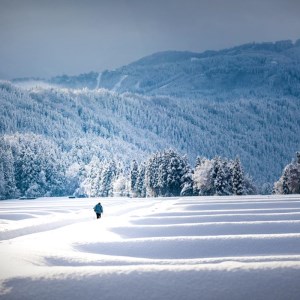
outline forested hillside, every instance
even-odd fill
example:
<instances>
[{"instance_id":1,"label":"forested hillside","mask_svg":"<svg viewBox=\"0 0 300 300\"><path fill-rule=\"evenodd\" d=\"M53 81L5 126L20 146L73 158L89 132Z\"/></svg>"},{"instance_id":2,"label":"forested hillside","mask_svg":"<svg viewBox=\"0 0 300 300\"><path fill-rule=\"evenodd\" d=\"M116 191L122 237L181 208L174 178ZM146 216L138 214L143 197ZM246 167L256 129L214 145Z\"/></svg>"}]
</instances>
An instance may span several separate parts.
<instances>
[{"instance_id":1,"label":"forested hillside","mask_svg":"<svg viewBox=\"0 0 300 300\"><path fill-rule=\"evenodd\" d=\"M283 41L275 43L250 44L216 52L208 51L200 54L185 52L168 52L158 53L113 71L108 71L101 73L92 72L78 76L60 76L47 80L36 80L26 79L0 83L0 134L8 141L22 141L22 135L31 133L41 137L62 151L66 168L77 162L79 166L88 166L94 157L103 160L113 161L127 171L133 159L140 163L144 161L156 151L172 148L177 150L181 155L187 154L189 164L194 167L197 156L212 158L219 156L234 160L238 155L246 171L258 186L278 180L283 168L300 148L300 107L299 103L300 89L300 42Z\"/></svg>"},{"instance_id":2,"label":"forested hillside","mask_svg":"<svg viewBox=\"0 0 300 300\"><path fill-rule=\"evenodd\" d=\"M2 83L0 92L2 108L0 122L1 134L26 133L30 132L48 137L66 152L74 159L88 163L93 155L101 157L112 157L117 160L128 164L133 157L140 161L147 157L149 153L171 147L187 154L192 165L199 154L210 158L219 155L230 158L239 156L247 172L251 174L256 182L274 181L280 176L282 168L293 156L299 145L300 119L300 108L297 98L289 97L270 98L266 97L233 98L228 101L214 101L209 97L185 100L163 96L144 96L133 94L119 94L105 90L39 89L23 90L8 83Z\"/></svg>"}]
</instances>

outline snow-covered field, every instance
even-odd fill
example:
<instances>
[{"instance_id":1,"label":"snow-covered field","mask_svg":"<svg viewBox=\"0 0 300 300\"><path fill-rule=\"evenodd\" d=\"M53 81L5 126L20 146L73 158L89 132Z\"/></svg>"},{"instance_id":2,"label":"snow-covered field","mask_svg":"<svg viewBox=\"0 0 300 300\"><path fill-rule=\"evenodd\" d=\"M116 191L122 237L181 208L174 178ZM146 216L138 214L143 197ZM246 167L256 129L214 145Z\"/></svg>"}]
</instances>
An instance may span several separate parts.
<instances>
[{"instance_id":1,"label":"snow-covered field","mask_svg":"<svg viewBox=\"0 0 300 300\"><path fill-rule=\"evenodd\" d=\"M0 299L165 299L290 299L300 299L300 195L288 196L196 197L153 199L130 199L112 198L100 199L104 207L103 219L96 220L92 208L99 199L48 198L32 200L13 200L0 202L0 267Z\"/></svg>"}]
</instances>

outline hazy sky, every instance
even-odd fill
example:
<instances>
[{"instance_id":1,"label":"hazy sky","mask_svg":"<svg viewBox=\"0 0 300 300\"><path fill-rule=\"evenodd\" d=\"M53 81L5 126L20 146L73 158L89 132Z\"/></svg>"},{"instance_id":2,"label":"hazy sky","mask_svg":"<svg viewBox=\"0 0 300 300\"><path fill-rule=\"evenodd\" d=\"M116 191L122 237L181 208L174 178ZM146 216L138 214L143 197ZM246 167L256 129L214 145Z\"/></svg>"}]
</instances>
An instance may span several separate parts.
<instances>
[{"instance_id":1,"label":"hazy sky","mask_svg":"<svg viewBox=\"0 0 300 300\"><path fill-rule=\"evenodd\" d=\"M97 0L0 0L0 78L8 79L17 77L30 76L50 77L54 75L69 74L76 74L92 71L101 71L105 69L113 69L155 52L167 50L188 50L198 52L210 49L216 50L249 42L273 41L287 39L295 40L300 38L300 0Z\"/></svg>"}]
</instances>

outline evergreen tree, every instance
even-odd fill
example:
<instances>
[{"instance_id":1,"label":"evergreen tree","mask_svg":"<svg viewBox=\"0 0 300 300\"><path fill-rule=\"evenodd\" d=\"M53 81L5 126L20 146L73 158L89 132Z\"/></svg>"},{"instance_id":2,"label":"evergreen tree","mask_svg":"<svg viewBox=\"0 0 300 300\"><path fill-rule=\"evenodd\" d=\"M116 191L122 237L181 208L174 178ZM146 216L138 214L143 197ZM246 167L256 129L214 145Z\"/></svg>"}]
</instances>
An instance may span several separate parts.
<instances>
[{"instance_id":1,"label":"evergreen tree","mask_svg":"<svg viewBox=\"0 0 300 300\"><path fill-rule=\"evenodd\" d=\"M146 167L144 163L142 163L139 167L138 175L136 183L135 189L137 193L137 197L146 197L146 190L145 177Z\"/></svg>"},{"instance_id":2,"label":"evergreen tree","mask_svg":"<svg viewBox=\"0 0 300 300\"><path fill-rule=\"evenodd\" d=\"M190 196L194 195L193 177L193 173L191 169L189 168L188 168L186 173L183 175L182 180L183 181L182 185L182 189L180 193L181 196Z\"/></svg>"},{"instance_id":3,"label":"evergreen tree","mask_svg":"<svg viewBox=\"0 0 300 300\"><path fill-rule=\"evenodd\" d=\"M220 164L214 182L214 183L216 194L217 195L226 195L226 187L227 183L226 180L226 176L223 168Z\"/></svg>"},{"instance_id":4,"label":"evergreen tree","mask_svg":"<svg viewBox=\"0 0 300 300\"><path fill-rule=\"evenodd\" d=\"M4 144L0 145L0 199L4 199L13 198L18 196L18 191L16 185L15 178L14 161L11 149L8 145Z\"/></svg>"},{"instance_id":5,"label":"evergreen tree","mask_svg":"<svg viewBox=\"0 0 300 300\"><path fill-rule=\"evenodd\" d=\"M137 193L136 189L136 185L138 174L138 165L136 161L134 159L131 165L130 176L130 188L131 192L135 195Z\"/></svg>"},{"instance_id":6,"label":"evergreen tree","mask_svg":"<svg viewBox=\"0 0 300 300\"><path fill-rule=\"evenodd\" d=\"M58 196L64 194L65 186L65 169L61 153L55 144L46 140L42 137L31 134L27 134L25 135L19 135L13 136L10 140L13 155L15 178L16 186L21 196Z\"/></svg>"},{"instance_id":7,"label":"evergreen tree","mask_svg":"<svg viewBox=\"0 0 300 300\"><path fill-rule=\"evenodd\" d=\"M168 157L169 155L169 160L167 172L168 173L167 177L168 193L170 195L176 196L180 195L181 190L183 181L183 177L186 175L187 171L188 171L186 158L181 157L181 156L174 151L170 149L167 153Z\"/></svg>"},{"instance_id":8,"label":"evergreen tree","mask_svg":"<svg viewBox=\"0 0 300 300\"><path fill-rule=\"evenodd\" d=\"M151 196L159 196L180 195L181 190L183 181L183 177L187 171L187 163L186 158L183 158L174 151L172 150L167 150L161 153L156 153L149 158L146 164L146 183L147 193Z\"/></svg>"},{"instance_id":9,"label":"evergreen tree","mask_svg":"<svg viewBox=\"0 0 300 300\"><path fill-rule=\"evenodd\" d=\"M20 149L16 158L16 181L17 187L20 192L21 196L27 196L27 191L30 187L31 184L34 183L33 174L34 176L33 164L34 160L33 157L34 155L29 147L24 143L20 144Z\"/></svg>"},{"instance_id":10,"label":"evergreen tree","mask_svg":"<svg viewBox=\"0 0 300 300\"><path fill-rule=\"evenodd\" d=\"M100 178L99 191L99 196L104 197L113 196L113 181L117 171L116 169L116 165L114 161L109 161L105 163L102 170Z\"/></svg>"},{"instance_id":11,"label":"evergreen tree","mask_svg":"<svg viewBox=\"0 0 300 300\"><path fill-rule=\"evenodd\" d=\"M159 166L158 168L157 179L158 192L158 196L167 196L168 192L168 163L169 163L168 159L169 159L167 154L168 153L164 152L160 155L158 162Z\"/></svg>"},{"instance_id":12,"label":"evergreen tree","mask_svg":"<svg viewBox=\"0 0 300 300\"><path fill-rule=\"evenodd\" d=\"M225 159L222 162L221 168L222 168L224 176L224 180L223 195L231 195L232 193L232 174L230 168L229 162Z\"/></svg>"},{"instance_id":13,"label":"evergreen tree","mask_svg":"<svg viewBox=\"0 0 300 300\"><path fill-rule=\"evenodd\" d=\"M284 168L283 173L279 180L280 181L275 182L274 187L274 192L280 194L296 194L300 193L300 154L298 151L296 154L296 158L293 162L289 164Z\"/></svg>"},{"instance_id":14,"label":"evergreen tree","mask_svg":"<svg viewBox=\"0 0 300 300\"><path fill-rule=\"evenodd\" d=\"M160 153L155 153L147 160L146 165L145 179L146 185L147 193L149 196L156 197L159 195L158 173L159 165Z\"/></svg>"},{"instance_id":15,"label":"evergreen tree","mask_svg":"<svg viewBox=\"0 0 300 300\"><path fill-rule=\"evenodd\" d=\"M245 174L244 177L244 194L247 195L254 195L258 193L257 189L253 182L252 178L247 174Z\"/></svg>"},{"instance_id":16,"label":"evergreen tree","mask_svg":"<svg viewBox=\"0 0 300 300\"><path fill-rule=\"evenodd\" d=\"M239 158L236 158L234 161L233 165L232 174L232 186L233 194L238 195L242 195L245 193L244 178L244 174Z\"/></svg>"},{"instance_id":17,"label":"evergreen tree","mask_svg":"<svg viewBox=\"0 0 300 300\"><path fill-rule=\"evenodd\" d=\"M289 181L288 176L288 170L287 168L284 172L282 180L282 188L283 194L289 194L288 179Z\"/></svg>"}]
</instances>

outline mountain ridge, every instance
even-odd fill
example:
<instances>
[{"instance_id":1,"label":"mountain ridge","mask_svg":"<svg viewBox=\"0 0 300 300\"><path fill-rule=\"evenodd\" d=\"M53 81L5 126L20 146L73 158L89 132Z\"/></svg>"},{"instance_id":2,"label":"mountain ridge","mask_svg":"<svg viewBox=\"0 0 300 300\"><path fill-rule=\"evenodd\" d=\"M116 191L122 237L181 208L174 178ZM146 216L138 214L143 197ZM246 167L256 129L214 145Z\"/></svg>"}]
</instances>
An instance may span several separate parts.
<instances>
[{"instance_id":1,"label":"mountain ridge","mask_svg":"<svg viewBox=\"0 0 300 300\"><path fill-rule=\"evenodd\" d=\"M41 80L60 87L75 88L86 88L90 89L103 88L120 92L129 92L153 95L170 95L178 97L196 97L219 93L237 92L247 94L251 90L255 90L262 94L270 94L270 89L274 89L277 94L300 96L300 39L293 42L289 40L261 43L251 43L216 51L209 50L200 53L185 51L169 51L157 52L114 70L106 70L100 73L93 71L73 76L64 75L52 77L50 80ZM15 83L26 81L26 79L14 79Z\"/></svg>"}]
</instances>

